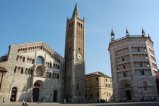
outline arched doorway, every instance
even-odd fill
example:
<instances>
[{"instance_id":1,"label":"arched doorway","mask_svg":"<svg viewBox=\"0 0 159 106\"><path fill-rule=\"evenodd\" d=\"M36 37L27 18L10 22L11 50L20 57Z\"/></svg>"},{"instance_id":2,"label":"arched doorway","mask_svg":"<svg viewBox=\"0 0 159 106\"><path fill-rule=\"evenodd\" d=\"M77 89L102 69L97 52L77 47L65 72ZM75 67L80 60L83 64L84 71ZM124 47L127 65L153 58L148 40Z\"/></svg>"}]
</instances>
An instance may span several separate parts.
<instances>
[{"instance_id":1,"label":"arched doorway","mask_svg":"<svg viewBox=\"0 0 159 106\"><path fill-rule=\"evenodd\" d=\"M53 97L53 102L57 102L57 90L54 90Z\"/></svg>"},{"instance_id":2,"label":"arched doorway","mask_svg":"<svg viewBox=\"0 0 159 106\"><path fill-rule=\"evenodd\" d=\"M33 102L37 102L39 99L40 88L40 84L36 82L34 85L33 92Z\"/></svg>"},{"instance_id":3,"label":"arched doorway","mask_svg":"<svg viewBox=\"0 0 159 106\"><path fill-rule=\"evenodd\" d=\"M124 90L125 88L125 95L127 100L131 100L132 98L132 94L131 87L132 86L129 85L125 86Z\"/></svg>"},{"instance_id":4,"label":"arched doorway","mask_svg":"<svg viewBox=\"0 0 159 106\"><path fill-rule=\"evenodd\" d=\"M17 101L16 100L17 94L17 88L15 87L13 87L11 93L10 101L13 102Z\"/></svg>"},{"instance_id":5,"label":"arched doorway","mask_svg":"<svg viewBox=\"0 0 159 106\"><path fill-rule=\"evenodd\" d=\"M132 88L130 82L131 81L126 80L122 80L120 83L120 97L125 99L128 100L132 100Z\"/></svg>"}]
</instances>

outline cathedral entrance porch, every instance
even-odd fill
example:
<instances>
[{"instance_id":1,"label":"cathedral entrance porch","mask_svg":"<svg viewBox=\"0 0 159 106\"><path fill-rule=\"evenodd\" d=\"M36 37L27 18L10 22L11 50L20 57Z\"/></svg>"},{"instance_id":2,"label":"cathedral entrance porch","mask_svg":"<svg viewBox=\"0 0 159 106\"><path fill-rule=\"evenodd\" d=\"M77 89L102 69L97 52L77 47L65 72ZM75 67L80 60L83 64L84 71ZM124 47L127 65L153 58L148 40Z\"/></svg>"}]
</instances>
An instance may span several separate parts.
<instances>
[{"instance_id":1,"label":"cathedral entrance porch","mask_svg":"<svg viewBox=\"0 0 159 106\"><path fill-rule=\"evenodd\" d=\"M33 96L32 100L33 98L33 102L38 102L40 98L40 94L42 85L42 81L39 80L35 82L34 85L33 91L32 94L32 98Z\"/></svg>"},{"instance_id":2,"label":"cathedral entrance porch","mask_svg":"<svg viewBox=\"0 0 159 106\"><path fill-rule=\"evenodd\" d=\"M122 80L119 86L121 88L119 89L120 93L119 91L120 96L120 100L123 101L132 101L132 97L133 99L132 94L132 89L131 84L129 80Z\"/></svg>"}]
</instances>

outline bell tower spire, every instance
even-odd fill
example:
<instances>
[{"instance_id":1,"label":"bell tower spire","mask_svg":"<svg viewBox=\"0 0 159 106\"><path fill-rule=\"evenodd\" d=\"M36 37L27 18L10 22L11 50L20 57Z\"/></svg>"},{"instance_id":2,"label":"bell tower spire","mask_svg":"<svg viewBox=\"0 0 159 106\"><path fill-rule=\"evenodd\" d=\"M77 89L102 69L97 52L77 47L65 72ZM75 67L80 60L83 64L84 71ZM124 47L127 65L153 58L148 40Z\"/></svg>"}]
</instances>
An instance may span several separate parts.
<instances>
[{"instance_id":1,"label":"bell tower spire","mask_svg":"<svg viewBox=\"0 0 159 106\"><path fill-rule=\"evenodd\" d=\"M74 8L74 10L72 16L73 17L79 17L78 7L77 6L77 2Z\"/></svg>"},{"instance_id":2,"label":"bell tower spire","mask_svg":"<svg viewBox=\"0 0 159 106\"><path fill-rule=\"evenodd\" d=\"M84 101L85 96L84 92L85 92L85 55L85 22L84 18L82 19L79 18L79 12L78 14L77 4L76 4L71 18L69 19L67 19L66 26L66 31L65 48L65 72L64 93L64 97L65 97L67 101L76 102L76 103L79 101Z\"/></svg>"}]
</instances>

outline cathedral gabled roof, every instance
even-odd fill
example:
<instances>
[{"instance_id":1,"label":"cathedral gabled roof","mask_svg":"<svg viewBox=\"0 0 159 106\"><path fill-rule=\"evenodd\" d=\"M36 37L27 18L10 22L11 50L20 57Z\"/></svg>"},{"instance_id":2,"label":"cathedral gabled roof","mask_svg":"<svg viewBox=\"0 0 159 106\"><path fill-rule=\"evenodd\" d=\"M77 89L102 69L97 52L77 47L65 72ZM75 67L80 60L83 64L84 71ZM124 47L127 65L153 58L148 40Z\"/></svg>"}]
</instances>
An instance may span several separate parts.
<instances>
[{"instance_id":1,"label":"cathedral gabled roof","mask_svg":"<svg viewBox=\"0 0 159 106\"><path fill-rule=\"evenodd\" d=\"M73 17L79 17L79 11L78 13L77 3L76 3L72 16Z\"/></svg>"},{"instance_id":2,"label":"cathedral gabled roof","mask_svg":"<svg viewBox=\"0 0 159 106\"><path fill-rule=\"evenodd\" d=\"M45 43L41 41L37 41L39 42L32 42L28 43L14 44L9 46L18 46L22 49L29 47L40 46L44 47L46 50L47 51L52 54L55 54L63 60L64 59L61 55L51 48Z\"/></svg>"}]
</instances>

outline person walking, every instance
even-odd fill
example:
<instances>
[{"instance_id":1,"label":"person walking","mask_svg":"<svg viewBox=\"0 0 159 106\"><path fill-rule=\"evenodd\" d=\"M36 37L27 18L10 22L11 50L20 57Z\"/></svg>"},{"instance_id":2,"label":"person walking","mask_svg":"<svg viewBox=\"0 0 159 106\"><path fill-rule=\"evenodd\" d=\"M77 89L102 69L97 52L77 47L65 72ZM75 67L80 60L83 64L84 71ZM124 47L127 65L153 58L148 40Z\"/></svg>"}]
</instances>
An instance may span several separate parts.
<instances>
[{"instance_id":1,"label":"person walking","mask_svg":"<svg viewBox=\"0 0 159 106\"><path fill-rule=\"evenodd\" d=\"M27 102L24 100L23 99L22 106L28 106Z\"/></svg>"},{"instance_id":2,"label":"person walking","mask_svg":"<svg viewBox=\"0 0 159 106\"><path fill-rule=\"evenodd\" d=\"M5 97L3 97L3 103L5 103Z\"/></svg>"}]
</instances>

